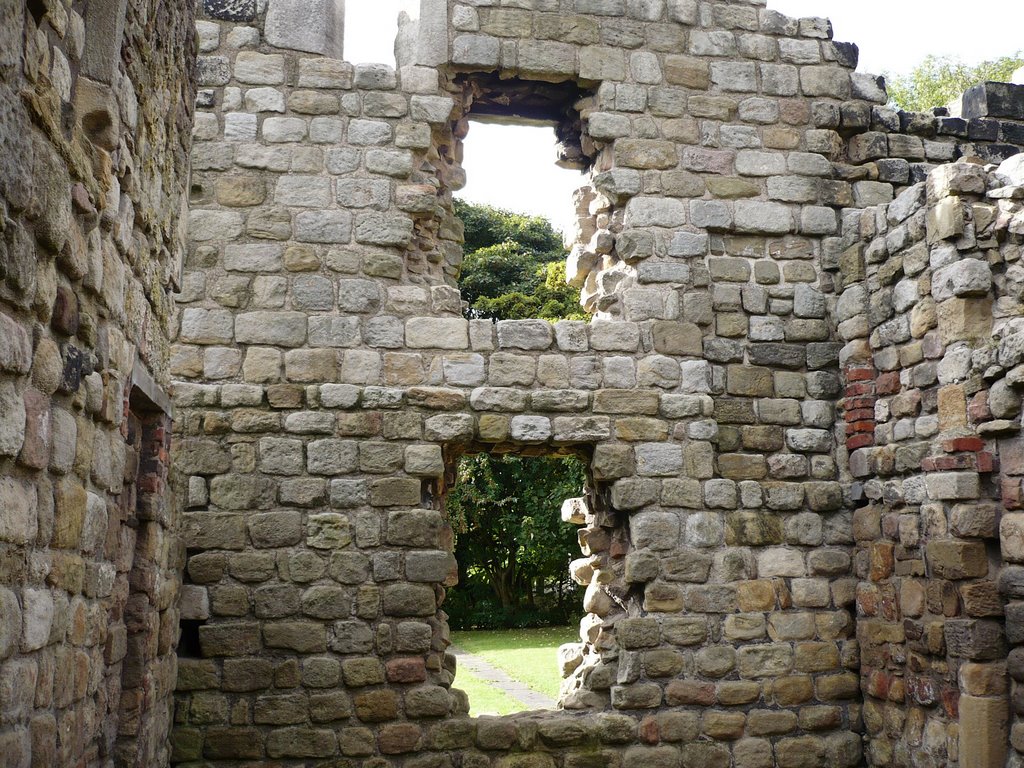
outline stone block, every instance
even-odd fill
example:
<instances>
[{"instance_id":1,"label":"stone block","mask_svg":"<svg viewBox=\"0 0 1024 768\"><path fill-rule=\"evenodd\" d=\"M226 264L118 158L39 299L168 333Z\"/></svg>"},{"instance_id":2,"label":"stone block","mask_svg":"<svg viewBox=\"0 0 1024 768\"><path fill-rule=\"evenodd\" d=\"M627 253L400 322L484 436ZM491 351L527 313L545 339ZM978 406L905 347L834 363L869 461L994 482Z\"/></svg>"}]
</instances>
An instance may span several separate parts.
<instances>
[{"instance_id":1,"label":"stone block","mask_svg":"<svg viewBox=\"0 0 1024 768\"><path fill-rule=\"evenodd\" d=\"M926 478L926 487L930 498L937 500L952 500L975 499L980 495L979 475L974 472L946 472L929 474Z\"/></svg>"},{"instance_id":2,"label":"stone block","mask_svg":"<svg viewBox=\"0 0 1024 768\"><path fill-rule=\"evenodd\" d=\"M961 695L959 701L960 727L960 763L963 768L983 768L987 766L1005 764L1009 736L1009 707L1005 698L989 698Z\"/></svg>"},{"instance_id":3,"label":"stone block","mask_svg":"<svg viewBox=\"0 0 1024 768\"><path fill-rule=\"evenodd\" d=\"M431 348L460 350L469 348L468 322L460 318L442 318L418 317L409 319L406 323L406 345L412 348Z\"/></svg>"}]
</instances>

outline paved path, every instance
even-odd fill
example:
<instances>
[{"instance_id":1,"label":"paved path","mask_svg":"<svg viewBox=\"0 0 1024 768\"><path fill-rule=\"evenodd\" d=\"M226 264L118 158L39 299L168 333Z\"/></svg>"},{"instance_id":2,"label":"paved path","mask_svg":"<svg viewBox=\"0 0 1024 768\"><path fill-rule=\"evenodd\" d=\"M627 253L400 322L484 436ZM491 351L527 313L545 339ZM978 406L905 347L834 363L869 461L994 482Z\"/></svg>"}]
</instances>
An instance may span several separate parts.
<instances>
[{"instance_id":1,"label":"paved path","mask_svg":"<svg viewBox=\"0 0 1024 768\"><path fill-rule=\"evenodd\" d=\"M528 687L524 684L511 678L506 672L492 665L482 658L451 645L448 650L457 657L458 668L466 670L491 684L523 704L525 710L538 709L555 709L558 703L553 699Z\"/></svg>"}]
</instances>

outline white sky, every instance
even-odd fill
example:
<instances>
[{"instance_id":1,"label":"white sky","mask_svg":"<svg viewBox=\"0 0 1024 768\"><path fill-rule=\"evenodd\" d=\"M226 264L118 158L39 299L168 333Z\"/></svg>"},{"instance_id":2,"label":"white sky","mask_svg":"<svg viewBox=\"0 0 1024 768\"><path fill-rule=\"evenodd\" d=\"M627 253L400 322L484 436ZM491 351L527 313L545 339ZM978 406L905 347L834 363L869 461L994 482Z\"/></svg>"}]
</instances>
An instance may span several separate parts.
<instances>
[{"instance_id":1,"label":"white sky","mask_svg":"<svg viewBox=\"0 0 1024 768\"><path fill-rule=\"evenodd\" d=\"M768 7L795 17L822 16L832 19L835 40L857 43L860 49L860 71L906 73L929 54L955 56L970 64L1024 51L1024 0L981 0L967 10L963 4L945 0L768 0ZM550 129L501 127L473 123L465 148L465 166L469 182L459 197L520 212L546 216L565 232L572 227L571 195L581 180L579 173L554 166L554 134ZM348 0L345 36L345 59L354 62L393 62L393 42L398 14L402 9L417 17L419 0Z\"/></svg>"}]
</instances>

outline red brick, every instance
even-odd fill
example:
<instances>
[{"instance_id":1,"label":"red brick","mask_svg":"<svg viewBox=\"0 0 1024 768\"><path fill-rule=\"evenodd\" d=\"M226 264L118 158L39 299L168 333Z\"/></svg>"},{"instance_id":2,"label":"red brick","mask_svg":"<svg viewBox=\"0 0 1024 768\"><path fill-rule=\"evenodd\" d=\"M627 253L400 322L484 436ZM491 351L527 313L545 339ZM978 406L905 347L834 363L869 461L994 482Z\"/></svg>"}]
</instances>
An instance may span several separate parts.
<instances>
[{"instance_id":1,"label":"red brick","mask_svg":"<svg viewBox=\"0 0 1024 768\"><path fill-rule=\"evenodd\" d=\"M859 421L854 423L848 423L846 426L846 434L863 433L873 433L876 425L874 421Z\"/></svg>"},{"instance_id":2,"label":"red brick","mask_svg":"<svg viewBox=\"0 0 1024 768\"><path fill-rule=\"evenodd\" d=\"M857 396L873 394L875 388L873 383L868 382L866 383L860 383L850 384L845 387L844 392L845 397L857 397Z\"/></svg>"},{"instance_id":3,"label":"red brick","mask_svg":"<svg viewBox=\"0 0 1024 768\"><path fill-rule=\"evenodd\" d=\"M846 379L851 382L856 381L867 381L875 379L877 373L875 369L870 367L857 367L855 368L850 368L845 371Z\"/></svg>"},{"instance_id":4,"label":"red brick","mask_svg":"<svg viewBox=\"0 0 1024 768\"><path fill-rule=\"evenodd\" d=\"M845 421L850 422L868 420L874 420L874 412L873 408L856 408L858 409L847 410L844 415Z\"/></svg>"},{"instance_id":5,"label":"red brick","mask_svg":"<svg viewBox=\"0 0 1024 768\"><path fill-rule=\"evenodd\" d=\"M865 409L870 409L873 415L875 404L878 398L867 396L846 399L843 403L843 407L848 410Z\"/></svg>"},{"instance_id":6,"label":"red brick","mask_svg":"<svg viewBox=\"0 0 1024 768\"><path fill-rule=\"evenodd\" d=\"M999 463L992 453L987 451L982 451L977 454L977 471L984 473L992 473L998 471L999 467Z\"/></svg>"},{"instance_id":7,"label":"red brick","mask_svg":"<svg viewBox=\"0 0 1024 768\"><path fill-rule=\"evenodd\" d=\"M874 434L861 433L848 437L846 441L846 446L848 450L855 450L860 448L874 445Z\"/></svg>"},{"instance_id":8,"label":"red brick","mask_svg":"<svg viewBox=\"0 0 1024 768\"><path fill-rule=\"evenodd\" d=\"M963 451L976 452L984 449L984 441L978 437L959 437L947 440L943 442L943 450L950 453Z\"/></svg>"},{"instance_id":9,"label":"red brick","mask_svg":"<svg viewBox=\"0 0 1024 768\"><path fill-rule=\"evenodd\" d=\"M977 470L975 455L971 454L959 454L951 456L940 456L934 458L935 469L940 471L957 470Z\"/></svg>"}]
</instances>

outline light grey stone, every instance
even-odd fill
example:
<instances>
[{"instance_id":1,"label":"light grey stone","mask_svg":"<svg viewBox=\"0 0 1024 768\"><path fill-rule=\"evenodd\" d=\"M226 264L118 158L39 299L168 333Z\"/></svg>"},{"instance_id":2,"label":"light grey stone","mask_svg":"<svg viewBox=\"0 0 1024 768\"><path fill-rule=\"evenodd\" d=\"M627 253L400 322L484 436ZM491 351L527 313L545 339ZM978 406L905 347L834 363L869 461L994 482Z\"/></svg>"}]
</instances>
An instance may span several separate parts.
<instances>
[{"instance_id":1,"label":"light grey stone","mask_svg":"<svg viewBox=\"0 0 1024 768\"><path fill-rule=\"evenodd\" d=\"M468 348L469 344L468 331L468 322L460 318L413 317L406 322L406 343L410 348L419 349L426 348L449 349L459 350Z\"/></svg>"},{"instance_id":2,"label":"light grey stone","mask_svg":"<svg viewBox=\"0 0 1024 768\"><path fill-rule=\"evenodd\" d=\"M346 243L350 241L352 233L352 215L346 211L324 210L322 211L301 211L295 217L295 239L302 242L331 244L336 243Z\"/></svg>"},{"instance_id":3,"label":"light grey stone","mask_svg":"<svg viewBox=\"0 0 1024 768\"><path fill-rule=\"evenodd\" d=\"M542 442L548 440L552 433L551 422L549 418L540 416L514 416L511 421L511 439L527 442Z\"/></svg>"},{"instance_id":4,"label":"light grey stone","mask_svg":"<svg viewBox=\"0 0 1024 768\"><path fill-rule=\"evenodd\" d=\"M552 337L552 325L544 320L514 320L510 321L499 321L496 325L499 348L511 348L527 350L545 350L551 345Z\"/></svg>"},{"instance_id":5,"label":"light grey stone","mask_svg":"<svg viewBox=\"0 0 1024 768\"><path fill-rule=\"evenodd\" d=\"M343 59L344 21L344 0L267 0L267 14L264 26L264 37L270 45L280 48L320 54L337 59Z\"/></svg>"},{"instance_id":6,"label":"light grey stone","mask_svg":"<svg viewBox=\"0 0 1024 768\"><path fill-rule=\"evenodd\" d=\"M48 644L54 619L54 602L53 595L50 590L39 588L25 588L22 592L22 619L21 652L30 652L43 648Z\"/></svg>"},{"instance_id":7,"label":"light grey stone","mask_svg":"<svg viewBox=\"0 0 1024 768\"><path fill-rule=\"evenodd\" d=\"M298 312L286 312L258 311L239 314L235 321L235 338L239 343L262 344L289 347L299 347L306 339L306 314Z\"/></svg>"},{"instance_id":8,"label":"light grey stone","mask_svg":"<svg viewBox=\"0 0 1024 768\"><path fill-rule=\"evenodd\" d=\"M635 454L638 474L644 476L673 476L678 475L682 468L682 448L678 444L670 443L640 443L635 448Z\"/></svg>"}]
</instances>

